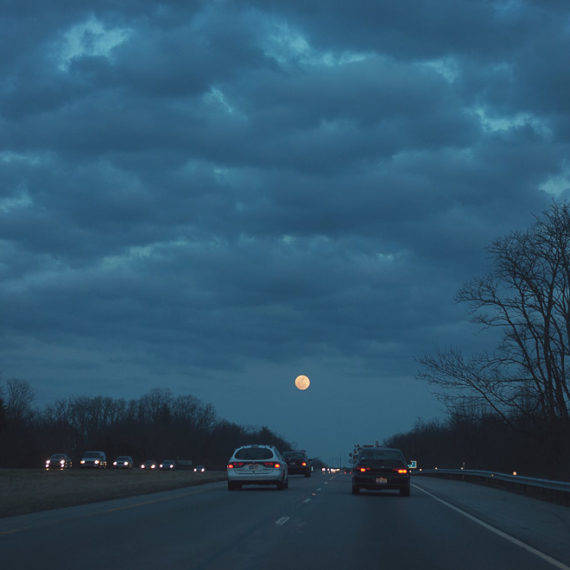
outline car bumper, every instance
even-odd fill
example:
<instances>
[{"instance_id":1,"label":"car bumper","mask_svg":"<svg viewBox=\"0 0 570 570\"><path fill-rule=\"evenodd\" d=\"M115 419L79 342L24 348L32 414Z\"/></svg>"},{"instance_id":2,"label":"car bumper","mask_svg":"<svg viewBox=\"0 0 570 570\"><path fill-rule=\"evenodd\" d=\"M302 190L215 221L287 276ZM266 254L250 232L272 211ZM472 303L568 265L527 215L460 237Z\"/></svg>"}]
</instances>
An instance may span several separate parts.
<instances>
[{"instance_id":1,"label":"car bumper","mask_svg":"<svg viewBox=\"0 0 570 570\"><path fill-rule=\"evenodd\" d=\"M393 489L391 490L407 489L410 485L410 479L407 475L397 476L378 474L366 475L362 474L354 474L352 477L352 485L361 489L374 490Z\"/></svg>"},{"instance_id":2,"label":"car bumper","mask_svg":"<svg viewBox=\"0 0 570 570\"><path fill-rule=\"evenodd\" d=\"M250 474L246 472L241 473L234 470L228 470L227 475L228 481L233 483L258 485L273 484L283 481L285 476L282 470L275 470L275 472L266 473Z\"/></svg>"},{"instance_id":3,"label":"car bumper","mask_svg":"<svg viewBox=\"0 0 570 570\"><path fill-rule=\"evenodd\" d=\"M289 473L290 475L297 474L303 474L310 473L310 467L295 467L289 466Z\"/></svg>"}]
</instances>

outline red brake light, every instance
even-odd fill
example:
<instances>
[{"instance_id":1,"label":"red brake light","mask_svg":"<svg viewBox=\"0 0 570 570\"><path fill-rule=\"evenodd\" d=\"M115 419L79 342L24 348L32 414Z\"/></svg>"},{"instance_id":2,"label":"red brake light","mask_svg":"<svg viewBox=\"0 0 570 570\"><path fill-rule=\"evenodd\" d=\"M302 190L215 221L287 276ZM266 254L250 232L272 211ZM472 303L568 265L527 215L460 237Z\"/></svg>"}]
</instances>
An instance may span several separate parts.
<instances>
[{"instance_id":1,"label":"red brake light","mask_svg":"<svg viewBox=\"0 0 570 570\"><path fill-rule=\"evenodd\" d=\"M244 462L232 462L231 464L230 462L227 466L228 469L237 468L243 467L245 464Z\"/></svg>"},{"instance_id":2,"label":"red brake light","mask_svg":"<svg viewBox=\"0 0 570 570\"><path fill-rule=\"evenodd\" d=\"M276 462L265 462L262 464L266 467L276 468L280 468L281 466L281 464Z\"/></svg>"},{"instance_id":3,"label":"red brake light","mask_svg":"<svg viewBox=\"0 0 570 570\"><path fill-rule=\"evenodd\" d=\"M406 474L408 473L408 469L404 468L400 468L398 469L393 469L399 474Z\"/></svg>"},{"instance_id":4,"label":"red brake light","mask_svg":"<svg viewBox=\"0 0 570 570\"><path fill-rule=\"evenodd\" d=\"M303 467L307 465L308 464L304 461L303 460L302 465Z\"/></svg>"},{"instance_id":5,"label":"red brake light","mask_svg":"<svg viewBox=\"0 0 570 570\"><path fill-rule=\"evenodd\" d=\"M370 470L370 467L359 467L359 471L361 472L365 472Z\"/></svg>"}]
</instances>

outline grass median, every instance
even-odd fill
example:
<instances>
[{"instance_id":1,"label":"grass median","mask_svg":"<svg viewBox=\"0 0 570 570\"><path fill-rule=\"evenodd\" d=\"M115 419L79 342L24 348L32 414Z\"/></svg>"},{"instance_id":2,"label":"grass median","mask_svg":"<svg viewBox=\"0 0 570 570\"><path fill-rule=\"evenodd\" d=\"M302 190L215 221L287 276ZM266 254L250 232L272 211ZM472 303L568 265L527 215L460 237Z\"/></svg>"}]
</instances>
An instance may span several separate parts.
<instances>
[{"instance_id":1,"label":"grass median","mask_svg":"<svg viewBox=\"0 0 570 570\"><path fill-rule=\"evenodd\" d=\"M139 469L125 470L100 470L88 469L52 470L48 471L41 469L0 469L0 517L4 517L106 500L162 491L217 481L226 480L226 473L222 471L213 471L202 473L196 473L187 470L146 472Z\"/></svg>"}]
</instances>

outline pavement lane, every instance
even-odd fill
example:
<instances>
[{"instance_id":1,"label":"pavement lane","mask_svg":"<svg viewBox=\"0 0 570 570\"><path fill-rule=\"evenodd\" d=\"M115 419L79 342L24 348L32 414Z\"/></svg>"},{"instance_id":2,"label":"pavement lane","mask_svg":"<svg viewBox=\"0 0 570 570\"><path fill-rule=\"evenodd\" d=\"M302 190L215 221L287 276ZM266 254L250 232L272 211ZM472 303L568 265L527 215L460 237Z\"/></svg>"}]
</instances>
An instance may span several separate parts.
<instances>
[{"instance_id":1,"label":"pavement lane","mask_svg":"<svg viewBox=\"0 0 570 570\"><path fill-rule=\"evenodd\" d=\"M291 477L289 490L276 491L274 487L246 487L243 491L229 492L226 483L216 483L180 490L14 517L0 519L0 539L1 567L9 569L62 568L99 568L111 564L115 568L154 569L165 565L171 568L199 568L217 555L240 543L244 537L254 535L257 528L273 524L286 511L305 500L318 475L311 478ZM265 545L257 545L257 553L262 553Z\"/></svg>"},{"instance_id":2,"label":"pavement lane","mask_svg":"<svg viewBox=\"0 0 570 570\"><path fill-rule=\"evenodd\" d=\"M497 504L511 503L500 490L485 507L477 490L472 498L466 489L476 486L465 483L464 487L455 489L444 481L416 480L429 494L414 488L409 499L390 493L363 493L359 496L351 495L350 476L339 474L331 476L318 473L311 478L291 477L288 491L246 487L243 491L228 492L224 482L168 492L0 520L0 549L3 569L67 568L158 568L214 570L229 567L233 569L341 568L462 569L484 569L550 570L556 566L483 527L434 498L440 493L443 500L467 509L471 500L482 511L495 511ZM533 499L525 515L529 526L542 524L538 537L553 532L557 541L564 537L565 521L549 517L540 509L536 524L533 518ZM508 518L520 517L524 506L514 500L512 514L503 514L503 521L492 520L506 532L512 531ZM536 546L547 549L553 546L538 539ZM566 551L562 548L554 553L564 556Z\"/></svg>"},{"instance_id":3,"label":"pavement lane","mask_svg":"<svg viewBox=\"0 0 570 570\"><path fill-rule=\"evenodd\" d=\"M570 565L570 508L560 505L509 492L483 485L428 476L413 477L414 484L419 491L430 493L442 500L448 502L499 530L506 532L530 546L546 553Z\"/></svg>"},{"instance_id":4,"label":"pavement lane","mask_svg":"<svg viewBox=\"0 0 570 570\"><path fill-rule=\"evenodd\" d=\"M271 568L376 568L480 570L508 569L537 570L568 567L550 562L520 547L443 504L416 488L409 498L400 497L397 493L362 493L358 496L351 495L350 476L336 475L310 503L292 513L289 520L280 529L264 530L249 538L252 547L263 538L276 546L265 553L265 560L260 560L250 557L248 567L254 569ZM231 556L217 557L217 564L207 568L221 568L231 563ZM242 546L242 551L250 549L247 541ZM279 533L278 540L270 537ZM469 494L464 487L462 494Z\"/></svg>"}]
</instances>

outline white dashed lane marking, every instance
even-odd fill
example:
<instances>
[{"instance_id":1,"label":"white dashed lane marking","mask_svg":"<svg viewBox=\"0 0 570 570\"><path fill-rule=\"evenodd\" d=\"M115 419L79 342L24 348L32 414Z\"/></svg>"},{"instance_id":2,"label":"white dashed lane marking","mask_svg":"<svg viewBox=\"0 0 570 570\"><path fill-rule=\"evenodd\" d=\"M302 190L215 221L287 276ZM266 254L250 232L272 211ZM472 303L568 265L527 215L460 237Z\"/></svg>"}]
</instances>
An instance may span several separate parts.
<instances>
[{"instance_id":1,"label":"white dashed lane marking","mask_svg":"<svg viewBox=\"0 0 570 570\"><path fill-rule=\"evenodd\" d=\"M290 517L286 517L284 516L275 521L276 526L277 525L282 526L285 524L286 524Z\"/></svg>"}]
</instances>

